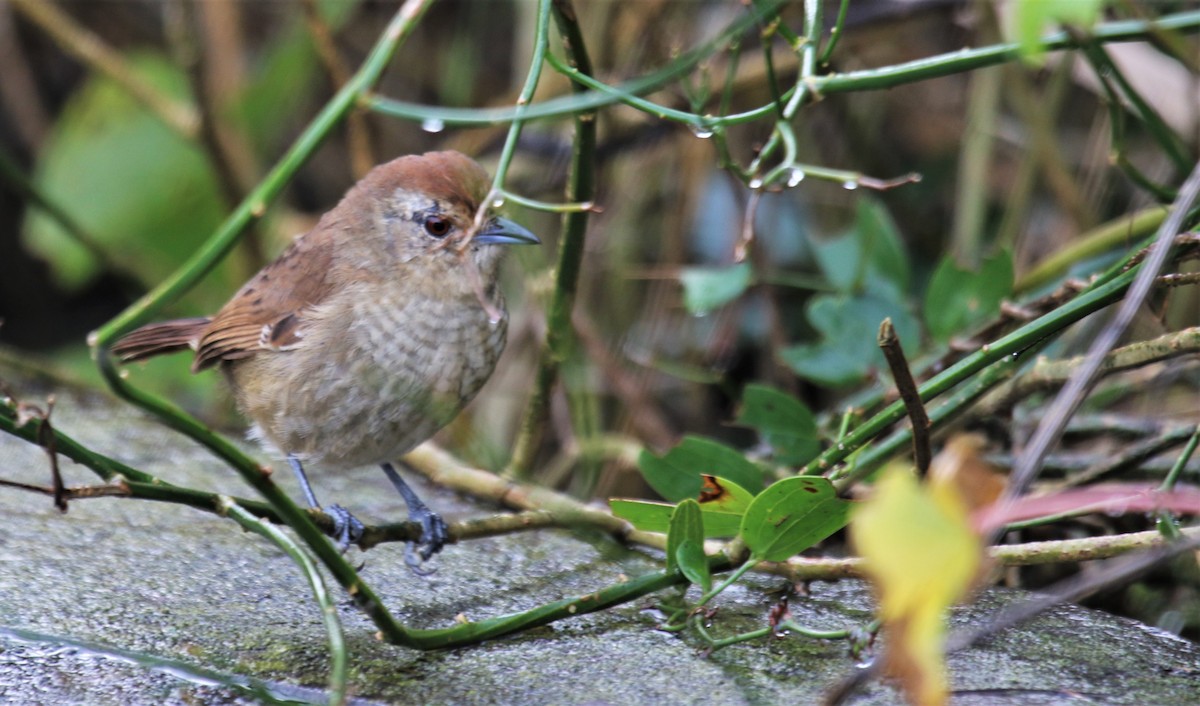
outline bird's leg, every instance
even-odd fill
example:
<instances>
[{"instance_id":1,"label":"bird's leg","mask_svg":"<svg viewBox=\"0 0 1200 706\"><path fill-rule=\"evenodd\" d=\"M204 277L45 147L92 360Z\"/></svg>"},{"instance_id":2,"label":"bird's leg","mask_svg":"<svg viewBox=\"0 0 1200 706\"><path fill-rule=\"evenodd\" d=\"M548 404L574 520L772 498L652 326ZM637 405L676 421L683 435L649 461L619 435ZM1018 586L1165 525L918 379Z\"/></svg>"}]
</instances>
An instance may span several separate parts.
<instances>
[{"instance_id":1,"label":"bird's leg","mask_svg":"<svg viewBox=\"0 0 1200 706\"><path fill-rule=\"evenodd\" d=\"M449 537L447 525L441 516L431 510L406 483L390 463L382 463L381 467L403 498L407 506L409 520L419 522L423 528L420 542L407 542L405 552L405 560L410 569L419 574L424 575L433 572L421 568L421 562L427 560L442 549Z\"/></svg>"},{"instance_id":2,"label":"bird's leg","mask_svg":"<svg viewBox=\"0 0 1200 706\"><path fill-rule=\"evenodd\" d=\"M310 508L323 511L330 516L333 521L333 529L331 535L335 540L340 551L345 552L349 547L351 543L356 543L362 536L364 529L363 524L348 511L339 505L333 505L324 511L316 498L300 461L295 455L289 454L287 459L299 482L303 493Z\"/></svg>"}]
</instances>

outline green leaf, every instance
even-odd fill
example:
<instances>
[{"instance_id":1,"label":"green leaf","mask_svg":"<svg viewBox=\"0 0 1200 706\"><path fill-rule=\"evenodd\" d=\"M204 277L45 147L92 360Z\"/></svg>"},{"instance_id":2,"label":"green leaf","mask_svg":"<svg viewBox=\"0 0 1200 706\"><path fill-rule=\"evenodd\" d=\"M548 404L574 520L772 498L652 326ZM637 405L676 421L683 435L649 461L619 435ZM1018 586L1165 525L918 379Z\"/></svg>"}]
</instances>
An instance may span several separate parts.
<instances>
[{"instance_id":1,"label":"green leaf","mask_svg":"<svg viewBox=\"0 0 1200 706\"><path fill-rule=\"evenodd\" d=\"M667 571L672 571L678 567L678 550L686 542L691 542L703 546L703 526L699 504L694 500L689 499L681 502L674 509L671 516L667 536L666 554L667 566Z\"/></svg>"},{"instance_id":2,"label":"green leaf","mask_svg":"<svg viewBox=\"0 0 1200 706\"><path fill-rule=\"evenodd\" d=\"M779 355L797 374L820 384L837 387L858 382L873 369L887 365L876 343L879 326L884 319L890 317L902 344L909 350L915 350L919 340L919 326L915 318L903 305L895 301L868 294L859 296L839 295L822 295L813 298L806 313L809 321L823 336L820 343L793 346L782 350Z\"/></svg>"},{"instance_id":3,"label":"green leaf","mask_svg":"<svg viewBox=\"0 0 1200 706\"><path fill-rule=\"evenodd\" d=\"M695 314L705 314L739 297L751 283L752 275L749 263L741 263L723 268L699 267L684 268L679 277L684 289L684 303L689 312Z\"/></svg>"},{"instance_id":4,"label":"green leaf","mask_svg":"<svg viewBox=\"0 0 1200 706\"><path fill-rule=\"evenodd\" d=\"M712 587L711 576L707 559L705 555L702 543L689 539L682 542L674 553L679 569L690 582L700 586L704 593L708 593Z\"/></svg>"},{"instance_id":5,"label":"green leaf","mask_svg":"<svg viewBox=\"0 0 1200 706\"><path fill-rule=\"evenodd\" d=\"M884 206L876 199L864 196L857 201L855 224L851 230L840 237L814 243L818 263L826 279L842 293L872 293L884 299L901 300L908 291L911 277L908 259L898 228Z\"/></svg>"},{"instance_id":6,"label":"green leaf","mask_svg":"<svg viewBox=\"0 0 1200 706\"><path fill-rule=\"evenodd\" d=\"M799 400L777 389L762 384L750 384L744 388L742 401L734 424L755 429L766 443L770 445L778 462L789 465L800 465L807 462L820 451L816 421L811 411Z\"/></svg>"},{"instance_id":7,"label":"green leaf","mask_svg":"<svg viewBox=\"0 0 1200 706\"><path fill-rule=\"evenodd\" d=\"M782 561L814 545L846 525L851 504L838 497L833 485L825 478L809 476L798 476L781 480L773 484L757 496L743 518L741 534L754 559L760 561Z\"/></svg>"},{"instance_id":8,"label":"green leaf","mask_svg":"<svg viewBox=\"0 0 1200 706\"><path fill-rule=\"evenodd\" d=\"M221 220L223 210L214 174L200 151L161 122L118 86L104 77L92 76L69 98L40 155L33 181L50 200L61 205L121 266L140 275L146 281L162 281L202 243ZM54 221L32 208L21 230L26 247L47 261L58 284L73 291L83 287L99 274L99 264ZM132 71L169 97L183 102L188 94L186 76L163 57L154 54L131 54L128 63ZM237 285L225 270L226 281L206 281L206 287L227 293Z\"/></svg>"},{"instance_id":9,"label":"green leaf","mask_svg":"<svg viewBox=\"0 0 1200 706\"><path fill-rule=\"evenodd\" d=\"M1016 0L1013 7L1013 20L1011 24L1023 59L1031 63L1040 65L1045 53L1040 41L1042 35L1049 25L1060 22L1078 25L1084 28L1091 27L1100 16L1105 0Z\"/></svg>"},{"instance_id":10,"label":"green leaf","mask_svg":"<svg viewBox=\"0 0 1200 706\"><path fill-rule=\"evenodd\" d=\"M932 277L926 294L924 306L924 318L931 335L938 341L945 341L957 333L963 332L968 325L987 318L998 311L1001 301L1011 294L1014 279L1012 260L1008 251L1002 251L982 263L978 272L959 269L951 255L945 256L939 264Z\"/></svg>"},{"instance_id":11,"label":"green leaf","mask_svg":"<svg viewBox=\"0 0 1200 706\"><path fill-rule=\"evenodd\" d=\"M728 479L705 476L702 480L702 490L699 495L698 502L703 523L703 534L704 538L719 537L733 537L740 529L743 514L753 500L753 494ZM639 530L667 533L676 506L668 503L613 498L608 501L613 514L630 522Z\"/></svg>"},{"instance_id":12,"label":"green leaf","mask_svg":"<svg viewBox=\"0 0 1200 706\"><path fill-rule=\"evenodd\" d=\"M675 447L661 457L645 450L639 455L638 465L647 481L656 492L668 501L676 502L699 497L703 483L702 475L706 474L728 479L753 493L757 492L763 488L762 470L736 450L715 441L688 435Z\"/></svg>"},{"instance_id":13,"label":"green leaf","mask_svg":"<svg viewBox=\"0 0 1200 706\"><path fill-rule=\"evenodd\" d=\"M667 503L613 498L608 501L614 515L628 521L641 531L667 533L675 506ZM732 511L718 507L709 510L708 504L701 504L701 511L705 538L731 537L737 534L740 529L743 511Z\"/></svg>"},{"instance_id":14,"label":"green leaf","mask_svg":"<svg viewBox=\"0 0 1200 706\"><path fill-rule=\"evenodd\" d=\"M610 509L614 515L630 522L639 530L664 533L668 531L671 516L675 508L673 504L656 502L611 498L609 502Z\"/></svg>"}]
</instances>

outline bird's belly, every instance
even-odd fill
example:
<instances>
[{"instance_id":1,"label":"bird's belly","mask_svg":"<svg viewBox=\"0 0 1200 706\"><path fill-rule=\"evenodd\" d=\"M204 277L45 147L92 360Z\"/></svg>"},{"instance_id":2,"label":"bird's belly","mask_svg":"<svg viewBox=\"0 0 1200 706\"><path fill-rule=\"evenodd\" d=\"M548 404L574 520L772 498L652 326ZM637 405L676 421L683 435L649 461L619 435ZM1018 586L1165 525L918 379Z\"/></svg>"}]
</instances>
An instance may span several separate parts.
<instances>
[{"instance_id":1,"label":"bird's belly","mask_svg":"<svg viewBox=\"0 0 1200 706\"><path fill-rule=\"evenodd\" d=\"M403 306L389 306L386 300L361 305L334 340L307 340L295 350L259 353L241 365L272 366L274 374L249 376L233 371L241 408L256 424L257 432L281 452L296 455L321 467L344 468L393 460L443 428L472 399L490 375L505 342L506 320L492 324L476 301L473 309L418 302ZM287 380L269 389L236 384L242 380ZM419 317L410 315L414 308L422 313Z\"/></svg>"}]
</instances>

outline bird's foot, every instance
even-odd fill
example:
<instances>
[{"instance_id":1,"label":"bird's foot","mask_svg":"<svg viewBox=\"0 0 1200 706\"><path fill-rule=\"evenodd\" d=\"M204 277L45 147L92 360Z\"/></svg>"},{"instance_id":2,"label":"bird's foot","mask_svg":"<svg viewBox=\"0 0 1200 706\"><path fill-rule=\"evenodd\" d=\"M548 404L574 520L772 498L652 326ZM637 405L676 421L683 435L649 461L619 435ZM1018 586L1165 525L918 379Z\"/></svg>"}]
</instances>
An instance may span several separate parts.
<instances>
[{"instance_id":1,"label":"bird's foot","mask_svg":"<svg viewBox=\"0 0 1200 706\"><path fill-rule=\"evenodd\" d=\"M331 535L341 553L345 553L351 545L357 543L361 538L364 532L364 525L346 509L336 504L325 509L326 514L330 516L333 521L333 527Z\"/></svg>"},{"instance_id":2,"label":"bird's foot","mask_svg":"<svg viewBox=\"0 0 1200 706\"><path fill-rule=\"evenodd\" d=\"M405 552L405 562L409 569L418 575L425 576L435 573L436 569L426 568L422 564L442 549L449 539L448 526L442 517L422 504L418 507L410 508L410 521L420 522L422 529L422 533L419 541L411 541L406 543Z\"/></svg>"}]
</instances>

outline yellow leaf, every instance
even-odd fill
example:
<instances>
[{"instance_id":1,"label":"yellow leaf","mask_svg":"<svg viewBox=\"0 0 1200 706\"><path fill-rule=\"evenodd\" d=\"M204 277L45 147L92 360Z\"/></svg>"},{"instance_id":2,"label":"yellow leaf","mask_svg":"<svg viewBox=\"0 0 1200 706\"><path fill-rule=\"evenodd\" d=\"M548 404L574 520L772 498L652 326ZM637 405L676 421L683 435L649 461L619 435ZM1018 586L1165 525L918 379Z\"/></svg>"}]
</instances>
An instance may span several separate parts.
<instances>
[{"instance_id":1,"label":"yellow leaf","mask_svg":"<svg viewBox=\"0 0 1200 706\"><path fill-rule=\"evenodd\" d=\"M886 471L875 486L872 496L853 512L850 528L851 539L865 562L865 570L874 585L887 638L884 659L886 673L898 679L911 702L925 706L945 704L947 693L943 648L945 611L968 591L980 567L982 552L981 540L970 530L966 506L949 483L924 488L908 470L896 468Z\"/></svg>"}]
</instances>

